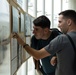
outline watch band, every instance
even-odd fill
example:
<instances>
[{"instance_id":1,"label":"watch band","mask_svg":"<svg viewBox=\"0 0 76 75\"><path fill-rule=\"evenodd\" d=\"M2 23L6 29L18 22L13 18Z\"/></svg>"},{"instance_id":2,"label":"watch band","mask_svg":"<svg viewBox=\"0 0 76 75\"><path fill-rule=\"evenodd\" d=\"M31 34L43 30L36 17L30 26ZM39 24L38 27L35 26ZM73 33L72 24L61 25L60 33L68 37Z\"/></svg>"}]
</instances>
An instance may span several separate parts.
<instances>
[{"instance_id":1,"label":"watch band","mask_svg":"<svg viewBox=\"0 0 76 75\"><path fill-rule=\"evenodd\" d=\"M30 46L28 44L24 44L23 47L24 49L25 47L26 46Z\"/></svg>"}]
</instances>

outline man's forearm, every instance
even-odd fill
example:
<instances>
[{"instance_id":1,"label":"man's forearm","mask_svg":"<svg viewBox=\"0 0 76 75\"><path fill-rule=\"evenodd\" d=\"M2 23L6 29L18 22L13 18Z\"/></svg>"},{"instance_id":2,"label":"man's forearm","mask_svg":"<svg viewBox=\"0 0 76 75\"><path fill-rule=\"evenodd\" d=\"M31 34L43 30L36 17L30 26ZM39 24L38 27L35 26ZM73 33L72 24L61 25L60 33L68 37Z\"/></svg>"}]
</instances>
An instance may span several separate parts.
<instances>
[{"instance_id":1,"label":"man's forearm","mask_svg":"<svg viewBox=\"0 0 76 75\"><path fill-rule=\"evenodd\" d=\"M16 34L12 37L15 37L17 40L19 44L21 44L26 51L35 58L38 59L38 58L37 54L38 56L37 50L36 50L32 48L23 41L18 34Z\"/></svg>"},{"instance_id":2,"label":"man's forearm","mask_svg":"<svg viewBox=\"0 0 76 75\"><path fill-rule=\"evenodd\" d=\"M19 44L21 44L27 52L31 55L37 60L38 60L45 57L51 55L43 48L40 50L36 50L32 48L23 41L17 33L14 33L13 36L13 38L16 38Z\"/></svg>"}]
</instances>

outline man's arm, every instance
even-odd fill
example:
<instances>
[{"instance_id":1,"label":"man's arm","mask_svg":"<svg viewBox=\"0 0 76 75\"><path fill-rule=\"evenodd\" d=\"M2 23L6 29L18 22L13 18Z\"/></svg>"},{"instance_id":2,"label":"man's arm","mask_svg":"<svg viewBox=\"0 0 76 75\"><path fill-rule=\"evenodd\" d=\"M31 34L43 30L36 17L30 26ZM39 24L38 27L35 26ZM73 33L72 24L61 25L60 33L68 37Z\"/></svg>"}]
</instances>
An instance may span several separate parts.
<instances>
[{"instance_id":1,"label":"man's arm","mask_svg":"<svg viewBox=\"0 0 76 75\"><path fill-rule=\"evenodd\" d=\"M12 36L12 37L17 39L18 43L22 45L27 52L31 55L37 60L41 59L50 55L50 53L49 53L43 48L39 50L36 50L27 45L20 37L17 33L13 33Z\"/></svg>"},{"instance_id":2,"label":"man's arm","mask_svg":"<svg viewBox=\"0 0 76 75\"><path fill-rule=\"evenodd\" d=\"M36 49L32 48L25 43L20 37L17 33L13 33L12 36L12 37L17 39L18 43L22 45L27 52L37 60L41 59L42 58L46 57L50 55L50 53L49 53L43 48L39 50L34 50Z\"/></svg>"},{"instance_id":3,"label":"man's arm","mask_svg":"<svg viewBox=\"0 0 76 75\"><path fill-rule=\"evenodd\" d=\"M34 35L31 37L31 45L30 46L35 49L39 48L38 47L38 39L36 39ZM35 59L34 57L33 60L35 67L36 70L39 71L41 64L40 66L40 61Z\"/></svg>"},{"instance_id":4,"label":"man's arm","mask_svg":"<svg viewBox=\"0 0 76 75\"><path fill-rule=\"evenodd\" d=\"M39 70L40 66L40 61L33 58L34 66L35 64L35 69Z\"/></svg>"}]
</instances>

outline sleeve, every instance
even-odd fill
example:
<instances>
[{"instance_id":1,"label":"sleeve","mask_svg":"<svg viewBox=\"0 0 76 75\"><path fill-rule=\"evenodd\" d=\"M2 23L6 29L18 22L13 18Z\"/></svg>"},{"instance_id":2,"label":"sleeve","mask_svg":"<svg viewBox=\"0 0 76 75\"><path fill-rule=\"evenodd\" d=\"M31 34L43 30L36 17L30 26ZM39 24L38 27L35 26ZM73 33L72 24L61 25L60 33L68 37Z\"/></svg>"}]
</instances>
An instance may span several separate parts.
<instances>
[{"instance_id":1,"label":"sleeve","mask_svg":"<svg viewBox=\"0 0 76 75\"><path fill-rule=\"evenodd\" d=\"M48 45L44 47L47 52L53 55L59 51L62 50L63 46L64 48L63 43L63 37L60 35L58 36L51 41Z\"/></svg>"}]
</instances>

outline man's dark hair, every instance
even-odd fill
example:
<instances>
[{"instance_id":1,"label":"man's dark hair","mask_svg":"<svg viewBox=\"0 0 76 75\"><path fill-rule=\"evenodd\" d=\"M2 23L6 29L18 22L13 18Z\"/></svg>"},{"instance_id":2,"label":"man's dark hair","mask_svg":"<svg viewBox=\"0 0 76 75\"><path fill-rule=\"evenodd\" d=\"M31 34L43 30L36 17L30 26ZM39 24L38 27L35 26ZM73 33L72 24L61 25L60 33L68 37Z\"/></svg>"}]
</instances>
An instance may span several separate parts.
<instances>
[{"instance_id":1,"label":"man's dark hair","mask_svg":"<svg viewBox=\"0 0 76 75\"><path fill-rule=\"evenodd\" d=\"M68 18L71 19L76 25L76 11L74 10L67 10L60 12L59 15L63 15L64 18Z\"/></svg>"},{"instance_id":2,"label":"man's dark hair","mask_svg":"<svg viewBox=\"0 0 76 75\"><path fill-rule=\"evenodd\" d=\"M49 28L50 30L50 21L46 16L42 15L43 16L40 16L33 21L33 24L36 26L40 26L42 28Z\"/></svg>"}]
</instances>

